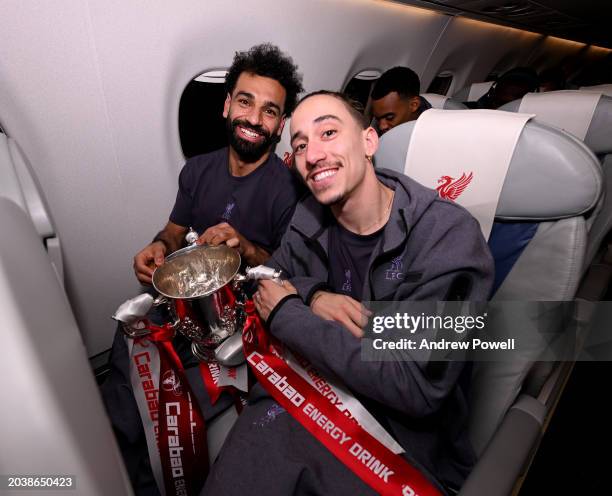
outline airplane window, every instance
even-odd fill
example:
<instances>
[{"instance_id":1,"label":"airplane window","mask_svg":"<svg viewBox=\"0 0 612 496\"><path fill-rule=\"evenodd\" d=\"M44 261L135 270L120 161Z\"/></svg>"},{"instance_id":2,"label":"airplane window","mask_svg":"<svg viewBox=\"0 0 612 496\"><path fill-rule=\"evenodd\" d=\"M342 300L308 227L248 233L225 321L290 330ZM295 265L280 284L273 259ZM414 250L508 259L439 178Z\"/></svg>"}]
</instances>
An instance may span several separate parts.
<instances>
[{"instance_id":1,"label":"airplane window","mask_svg":"<svg viewBox=\"0 0 612 496\"><path fill-rule=\"evenodd\" d=\"M226 95L224 86L226 71L211 71L203 74L190 81L182 94L179 106L179 132L182 150L186 158L216 150L227 145L227 138L225 126L225 120L222 116L223 107Z\"/></svg>"},{"instance_id":2,"label":"airplane window","mask_svg":"<svg viewBox=\"0 0 612 496\"><path fill-rule=\"evenodd\" d=\"M446 95L451 85L453 79L453 75L448 72L443 72L434 78L427 89L427 93L432 93L442 95Z\"/></svg>"},{"instance_id":3,"label":"airplane window","mask_svg":"<svg viewBox=\"0 0 612 496\"><path fill-rule=\"evenodd\" d=\"M381 72L377 70L365 70L354 76L345 87L344 93L352 99L357 101L366 109L371 90L374 83L381 75Z\"/></svg>"}]
</instances>

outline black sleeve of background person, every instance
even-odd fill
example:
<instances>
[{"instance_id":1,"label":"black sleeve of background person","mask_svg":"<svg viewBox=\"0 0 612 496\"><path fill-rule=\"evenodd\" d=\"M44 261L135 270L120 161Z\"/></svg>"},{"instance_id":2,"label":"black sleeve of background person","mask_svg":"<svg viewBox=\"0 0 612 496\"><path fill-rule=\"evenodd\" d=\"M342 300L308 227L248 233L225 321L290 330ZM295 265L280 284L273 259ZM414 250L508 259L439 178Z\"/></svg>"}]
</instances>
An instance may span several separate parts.
<instances>
[{"instance_id":1,"label":"black sleeve of background person","mask_svg":"<svg viewBox=\"0 0 612 496\"><path fill-rule=\"evenodd\" d=\"M419 95L420 102L417 111L419 115L425 111L431 109L432 105L424 98L420 96Z\"/></svg>"}]
</instances>

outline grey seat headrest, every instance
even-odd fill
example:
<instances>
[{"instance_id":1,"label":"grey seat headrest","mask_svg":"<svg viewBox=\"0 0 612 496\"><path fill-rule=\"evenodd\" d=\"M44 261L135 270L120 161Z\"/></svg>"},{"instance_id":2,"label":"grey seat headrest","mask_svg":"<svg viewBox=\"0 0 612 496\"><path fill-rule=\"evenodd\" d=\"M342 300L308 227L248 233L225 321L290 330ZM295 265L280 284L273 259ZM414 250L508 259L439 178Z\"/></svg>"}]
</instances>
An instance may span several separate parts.
<instances>
[{"instance_id":1,"label":"grey seat headrest","mask_svg":"<svg viewBox=\"0 0 612 496\"><path fill-rule=\"evenodd\" d=\"M500 220L520 220L539 221L559 219L584 214L595 206L601 194L602 188L601 168L596 157L582 142L568 133L530 120L525 126L520 136L512 158L500 196L495 217ZM397 126L384 134L375 157L375 163L377 167L392 169L403 173L407 150L416 121L411 121ZM444 133L444 129L437 128L437 132ZM478 149L473 149L474 154L478 154Z\"/></svg>"},{"instance_id":2,"label":"grey seat headrest","mask_svg":"<svg viewBox=\"0 0 612 496\"><path fill-rule=\"evenodd\" d=\"M602 95L598 102L583 142L596 154L605 154L612 153L612 97L608 96ZM514 112L518 112L521 104L522 99L518 99L502 106L498 110ZM567 92L558 92L559 104L561 106L565 105L568 98ZM550 124L547 120L546 115L536 115L535 120L546 124ZM557 93L557 92L551 92L548 94ZM571 114L569 108L567 112Z\"/></svg>"},{"instance_id":3,"label":"grey seat headrest","mask_svg":"<svg viewBox=\"0 0 612 496\"><path fill-rule=\"evenodd\" d=\"M437 109L452 110L463 110L468 108L462 103L446 96L432 93L425 93L420 95L428 101L432 107Z\"/></svg>"},{"instance_id":4,"label":"grey seat headrest","mask_svg":"<svg viewBox=\"0 0 612 496\"><path fill-rule=\"evenodd\" d=\"M467 101L471 102L476 101L490 90L494 83L494 81L486 81L488 82L473 83L464 87L453 95L453 97L456 101L463 102Z\"/></svg>"},{"instance_id":5,"label":"grey seat headrest","mask_svg":"<svg viewBox=\"0 0 612 496\"><path fill-rule=\"evenodd\" d=\"M585 91L601 93L608 96L612 96L612 84L599 84L601 85L589 86L583 86L578 89L581 91Z\"/></svg>"}]
</instances>

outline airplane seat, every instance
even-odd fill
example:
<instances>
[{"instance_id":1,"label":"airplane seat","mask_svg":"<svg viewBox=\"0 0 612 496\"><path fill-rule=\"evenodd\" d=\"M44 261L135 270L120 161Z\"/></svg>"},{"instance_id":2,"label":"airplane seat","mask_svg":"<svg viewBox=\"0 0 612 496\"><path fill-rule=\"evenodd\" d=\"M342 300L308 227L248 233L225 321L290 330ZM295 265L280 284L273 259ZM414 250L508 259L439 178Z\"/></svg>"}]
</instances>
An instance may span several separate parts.
<instances>
[{"instance_id":1,"label":"airplane seat","mask_svg":"<svg viewBox=\"0 0 612 496\"><path fill-rule=\"evenodd\" d=\"M464 87L452 96L453 99L459 102L475 102L487 93L495 83L494 81L489 81L485 82L473 83Z\"/></svg>"},{"instance_id":2,"label":"airplane seat","mask_svg":"<svg viewBox=\"0 0 612 496\"><path fill-rule=\"evenodd\" d=\"M489 242L496 265L496 272L502 270L492 302L540 302L545 306L573 300L579 288L587 240L586 215L595 208L602 191L601 170L597 159L585 145L565 132L531 120L526 123L518 139L501 191ZM479 461L459 494L465 495L509 495L515 487L535 450L572 368L563 362L543 361L537 347L533 353L508 361L474 363L471 389L469 433ZM402 172L416 121L397 126L384 135L375 158L377 166ZM560 318L550 329L569 339L574 331L573 313L566 320ZM530 329L528 316L514 315L510 329ZM476 154L480 153L471 143L465 143ZM505 260L508 251L513 253L512 261ZM438 127L437 132L443 134L445 129Z\"/></svg>"},{"instance_id":3,"label":"airplane seat","mask_svg":"<svg viewBox=\"0 0 612 496\"><path fill-rule=\"evenodd\" d=\"M604 193L597 207L587 221L589 233L584 269L586 270L598 256L602 243L612 228L612 161L606 158L612 151L612 98L599 93L570 90L543 93L533 93L503 106L498 110L518 112L536 113L536 121L563 129L584 142L602 161L604 184ZM607 287L607 282L600 282L599 297ZM596 292L591 299L599 299ZM572 112L566 112L569 107Z\"/></svg>"},{"instance_id":4,"label":"airplane seat","mask_svg":"<svg viewBox=\"0 0 612 496\"><path fill-rule=\"evenodd\" d=\"M0 196L11 200L30 216L41 241L46 248L52 264L62 285L64 280L63 271L63 264L61 244L41 191L31 167L15 140L0 132Z\"/></svg>"},{"instance_id":5,"label":"airplane seat","mask_svg":"<svg viewBox=\"0 0 612 496\"><path fill-rule=\"evenodd\" d=\"M0 296L3 326L0 353L0 376L5 378L9 387L0 404L0 421L3 425L0 464L4 473L25 474L69 474L76 477L77 494L100 495L132 495L127 476L88 361L86 350L70 306L32 221L21 206L5 197L0 197L0 225L6 235L0 236Z\"/></svg>"},{"instance_id":6,"label":"airplane seat","mask_svg":"<svg viewBox=\"0 0 612 496\"><path fill-rule=\"evenodd\" d=\"M612 97L612 84L599 84L601 85L587 86L583 86L578 89L581 91L586 91L599 93Z\"/></svg>"},{"instance_id":7,"label":"airplane seat","mask_svg":"<svg viewBox=\"0 0 612 496\"><path fill-rule=\"evenodd\" d=\"M468 108L462 103L452 98L442 95L431 93L424 93L420 95L420 96L426 99L430 104L434 108L448 110L463 110Z\"/></svg>"}]
</instances>

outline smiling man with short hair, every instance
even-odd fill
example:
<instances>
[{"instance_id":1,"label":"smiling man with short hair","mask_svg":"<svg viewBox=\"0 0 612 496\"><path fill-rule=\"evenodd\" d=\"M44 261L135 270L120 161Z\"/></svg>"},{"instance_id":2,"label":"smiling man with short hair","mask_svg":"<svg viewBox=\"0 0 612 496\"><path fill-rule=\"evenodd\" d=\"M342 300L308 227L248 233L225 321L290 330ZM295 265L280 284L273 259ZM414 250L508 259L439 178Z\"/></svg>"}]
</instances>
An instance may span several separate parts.
<instances>
[{"instance_id":1,"label":"smiling man with short hair","mask_svg":"<svg viewBox=\"0 0 612 496\"><path fill-rule=\"evenodd\" d=\"M405 450L402 460L416 468L440 493L459 488L472 467L475 458L466 434L466 393L461 377L470 372L459 361L439 365L410 361L361 361L361 330L368 315L360 301L393 300L487 300L493 277L493 261L476 220L460 206L438 197L437 193L402 175L373 167L372 156L378 148L378 136L342 94L324 91L308 95L299 102L291 121L291 136L295 167L313 194L301 201L280 246L268 263L283 270L289 281L279 285L271 281L260 281L254 304L272 336L312 364L326 378L337 378ZM376 494L350 466L335 456L309 432L287 404L286 411L258 384L251 392L250 401L231 432L204 488L207 494L241 495L246 493L276 495ZM335 306L348 313L352 327L325 312ZM289 282L301 280L300 297ZM304 291L303 280L310 280L310 291ZM398 277L388 277L390 270Z\"/></svg>"}]
</instances>

